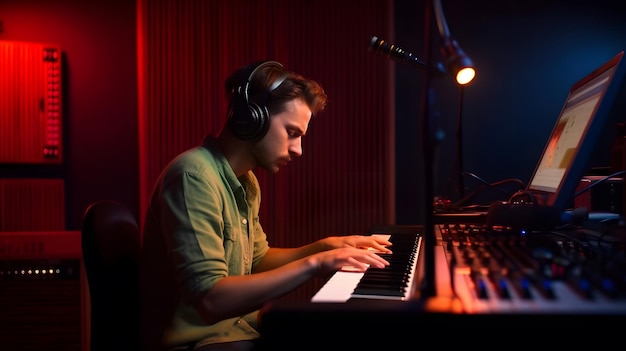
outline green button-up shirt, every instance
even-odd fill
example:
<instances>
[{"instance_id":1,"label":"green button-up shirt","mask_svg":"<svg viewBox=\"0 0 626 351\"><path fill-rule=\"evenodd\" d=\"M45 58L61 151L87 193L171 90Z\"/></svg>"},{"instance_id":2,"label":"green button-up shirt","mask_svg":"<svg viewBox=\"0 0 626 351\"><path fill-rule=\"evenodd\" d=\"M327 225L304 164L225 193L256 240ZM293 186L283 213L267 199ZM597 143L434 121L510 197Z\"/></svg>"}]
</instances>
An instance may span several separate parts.
<instances>
[{"instance_id":1,"label":"green button-up shirt","mask_svg":"<svg viewBox=\"0 0 626 351\"><path fill-rule=\"evenodd\" d=\"M169 347L197 342L222 342L251 339L259 337L257 329L257 312L208 325L202 320L190 301L199 301L213 285L223 277L250 274L254 266L259 263L269 249L266 236L259 222L260 190L257 178L251 170L243 177L237 178L226 159L216 146L213 137L207 136L201 145L184 152L169 163L158 179L146 214L143 233L142 278L144 303L151 304L146 308L154 311L155 318L149 322L163 325L163 345Z\"/></svg>"}]
</instances>

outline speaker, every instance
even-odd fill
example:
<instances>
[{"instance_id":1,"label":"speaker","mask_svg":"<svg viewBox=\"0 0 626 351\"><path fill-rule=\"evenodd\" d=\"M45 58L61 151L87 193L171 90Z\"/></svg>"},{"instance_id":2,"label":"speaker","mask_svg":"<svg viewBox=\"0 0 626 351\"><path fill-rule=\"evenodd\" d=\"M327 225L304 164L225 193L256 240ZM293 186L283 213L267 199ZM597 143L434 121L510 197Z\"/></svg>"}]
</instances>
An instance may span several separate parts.
<instances>
[{"instance_id":1,"label":"speaker","mask_svg":"<svg viewBox=\"0 0 626 351\"><path fill-rule=\"evenodd\" d=\"M90 310L88 288L82 257L80 231L0 231L0 326L0 349L5 350L40 351L89 351Z\"/></svg>"},{"instance_id":2,"label":"speaker","mask_svg":"<svg viewBox=\"0 0 626 351\"><path fill-rule=\"evenodd\" d=\"M272 82L267 90L258 92L251 91L251 84L257 73L269 67L273 67L281 71L283 71L283 65L275 61L263 61L251 66L251 72L247 76L246 81L236 87L233 92L232 104L228 120L228 124L230 129L235 136L243 140L259 140L266 134L269 128L269 121L270 115L266 105L268 94L280 86L287 76L286 73L281 74L279 78Z\"/></svg>"}]
</instances>

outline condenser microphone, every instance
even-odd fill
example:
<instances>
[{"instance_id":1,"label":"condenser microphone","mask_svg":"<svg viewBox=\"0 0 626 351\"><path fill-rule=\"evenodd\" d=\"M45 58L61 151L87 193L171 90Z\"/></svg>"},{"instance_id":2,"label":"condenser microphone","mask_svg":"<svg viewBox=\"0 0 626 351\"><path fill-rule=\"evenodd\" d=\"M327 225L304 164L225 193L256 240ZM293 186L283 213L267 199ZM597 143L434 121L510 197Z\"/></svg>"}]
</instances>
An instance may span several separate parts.
<instances>
[{"instance_id":1,"label":"condenser microphone","mask_svg":"<svg viewBox=\"0 0 626 351\"><path fill-rule=\"evenodd\" d=\"M425 62L419 59L411 53L406 51L399 47L375 36L374 35L371 39L369 48L371 51L378 52L389 58L399 62L423 69L427 69L430 67ZM446 74L440 63L433 71L440 74Z\"/></svg>"}]
</instances>

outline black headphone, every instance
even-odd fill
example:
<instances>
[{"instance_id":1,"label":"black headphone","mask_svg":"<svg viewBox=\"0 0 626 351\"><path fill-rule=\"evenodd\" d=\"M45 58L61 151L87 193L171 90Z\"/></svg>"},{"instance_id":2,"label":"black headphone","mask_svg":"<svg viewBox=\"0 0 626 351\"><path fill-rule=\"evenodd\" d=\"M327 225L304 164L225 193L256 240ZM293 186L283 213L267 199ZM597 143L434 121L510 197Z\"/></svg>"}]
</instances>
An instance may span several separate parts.
<instances>
[{"instance_id":1,"label":"black headphone","mask_svg":"<svg viewBox=\"0 0 626 351\"><path fill-rule=\"evenodd\" d=\"M259 140L268 132L270 115L266 105L265 107L268 93L276 89L287 77L286 73L282 75L272 83L267 91L252 95L255 101L251 101L250 90L250 85L256 73L265 68L273 66L283 71L283 65L275 61L263 61L250 67L251 71L244 83L234 88L233 93L231 110L228 120L228 124L230 129L235 136L244 140Z\"/></svg>"}]
</instances>

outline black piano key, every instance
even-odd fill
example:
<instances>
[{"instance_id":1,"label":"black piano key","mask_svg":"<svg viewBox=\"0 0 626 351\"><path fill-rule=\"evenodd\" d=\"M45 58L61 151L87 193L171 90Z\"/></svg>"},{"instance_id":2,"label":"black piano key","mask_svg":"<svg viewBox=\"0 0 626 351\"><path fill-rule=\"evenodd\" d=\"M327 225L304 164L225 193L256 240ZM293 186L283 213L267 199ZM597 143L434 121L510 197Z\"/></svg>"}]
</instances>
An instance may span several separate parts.
<instances>
[{"instance_id":1,"label":"black piano key","mask_svg":"<svg viewBox=\"0 0 626 351\"><path fill-rule=\"evenodd\" d=\"M405 290L397 290L381 288L371 287L364 287L366 288L357 287L354 291L353 295L364 295L387 296L396 296L401 297L405 295Z\"/></svg>"},{"instance_id":2,"label":"black piano key","mask_svg":"<svg viewBox=\"0 0 626 351\"><path fill-rule=\"evenodd\" d=\"M378 254L390 262L389 266L382 268L371 268L367 270L353 291L353 295L385 296L396 297L401 297L405 296L411 273L411 268L416 256L416 235L399 234L390 236L393 254Z\"/></svg>"}]
</instances>

